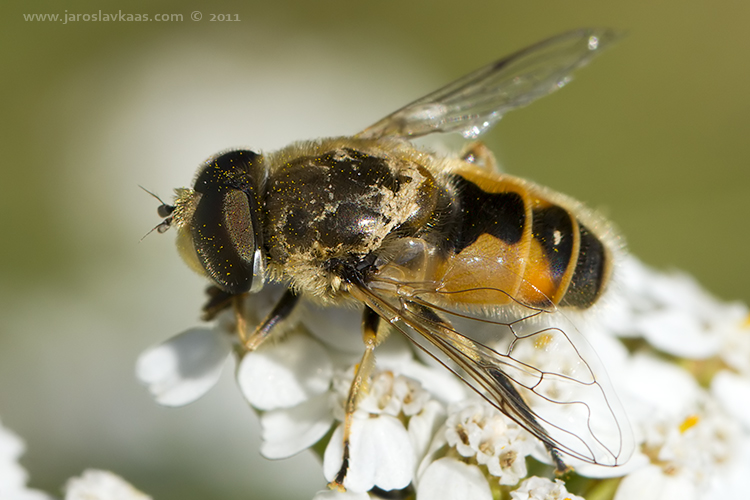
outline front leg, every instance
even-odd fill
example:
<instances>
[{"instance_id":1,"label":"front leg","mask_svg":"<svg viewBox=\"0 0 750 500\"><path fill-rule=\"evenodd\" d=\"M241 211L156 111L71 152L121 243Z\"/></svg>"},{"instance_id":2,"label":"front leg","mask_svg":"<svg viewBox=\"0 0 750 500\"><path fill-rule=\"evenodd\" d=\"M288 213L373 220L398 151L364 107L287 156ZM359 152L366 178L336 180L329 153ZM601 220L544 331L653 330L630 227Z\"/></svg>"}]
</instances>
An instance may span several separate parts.
<instances>
[{"instance_id":1,"label":"front leg","mask_svg":"<svg viewBox=\"0 0 750 500\"><path fill-rule=\"evenodd\" d=\"M381 317L366 305L363 316L363 340L365 344L365 351L356 371L349 390L345 411L343 438L343 454L341 467L334 480L329 484L329 488L345 491L344 482L349 466L351 429L353 416L356 409L359 396L364 391L364 387L375 365L374 354L375 347L385 338L385 334L377 335Z\"/></svg>"},{"instance_id":2,"label":"front leg","mask_svg":"<svg viewBox=\"0 0 750 500\"><path fill-rule=\"evenodd\" d=\"M216 285L209 285L205 291L208 298L202 309L202 320L208 322L216 318L217 315L228 308L232 307L235 295L224 291Z\"/></svg>"},{"instance_id":3,"label":"front leg","mask_svg":"<svg viewBox=\"0 0 750 500\"><path fill-rule=\"evenodd\" d=\"M247 319L244 310L244 303L250 294L245 293L239 294L232 294L224 291L218 287L212 285L206 289L208 300L204 306L202 320L211 321L221 312L231 307L234 311L237 335L246 351L255 350L268 336L274 327L288 318L299 301L299 296L290 289L286 290L273 309L248 337L247 330Z\"/></svg>"},{"instance_id":4,"label":"front leg","mask_svg":"<svg viewBox=\"0 0 750 500\"><path fill-rule=\"evenodd\" d=\"M284 321L288 319L295 307L299 302L300 296L290 289L287 289L271 311L249 336L247 334L247 320L245 316L243 305L245 295L238 295L233 297L233 303L237 327L238 335L242 344L246 351L254 351L268 337L274 328Z\"/></svg>"}]
</instances>

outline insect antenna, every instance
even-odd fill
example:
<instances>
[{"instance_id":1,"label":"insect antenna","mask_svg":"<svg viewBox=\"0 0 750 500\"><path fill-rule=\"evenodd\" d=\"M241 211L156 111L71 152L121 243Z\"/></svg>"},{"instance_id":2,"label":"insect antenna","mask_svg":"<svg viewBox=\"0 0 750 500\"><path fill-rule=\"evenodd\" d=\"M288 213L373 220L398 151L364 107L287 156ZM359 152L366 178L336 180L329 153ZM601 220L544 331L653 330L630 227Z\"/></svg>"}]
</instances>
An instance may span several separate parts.
<instances>
[{"instance_id":1,"label":"insect antenna","mask_svg":"<svg viewBox=\"0 0 750 500\"><path fill-rule=\"evenodd\" d=\"M157 195L139 184L141 189L159 201L161 203L157 209L158 215L164 219L162 222L154 227L142 237L138 242L142 241L155 230L161 234L168 230L171 226L172 216L176 206L167 204Z\"/></svg>"}]
</instances>

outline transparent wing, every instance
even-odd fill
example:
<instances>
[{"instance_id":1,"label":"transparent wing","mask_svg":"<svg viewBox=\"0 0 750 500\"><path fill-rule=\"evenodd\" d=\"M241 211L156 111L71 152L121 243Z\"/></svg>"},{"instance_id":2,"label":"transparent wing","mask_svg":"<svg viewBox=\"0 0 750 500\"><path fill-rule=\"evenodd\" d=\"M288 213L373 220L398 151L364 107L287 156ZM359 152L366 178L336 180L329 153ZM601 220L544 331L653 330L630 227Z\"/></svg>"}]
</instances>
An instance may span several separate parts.
<instances>
[{"instance_id":1,"label":"transparent wing","mask_svg":"<svg viewBox=\"0 0 750 500\"><path fill-rule=\"evenodd\" d=\"M494 312L467 312L448 304L455 303L455 291L448 297L432 285L396 283L376 279L358 287L355 295L437 360L454 372L499 410L540 439L547 446L556 462L558 451L588 463L606 466L618 466L628 460L634 449L634 439L625 414L595 353L564 315L552 306L538 309L518 304L503 307Z\"/></svg>"},{"instance_id":2,"label":"transparent wing","mask_svg":"<svg viewBox=\"0 0 750 500\"><path fill-rule=\"evenodd\" d=\"M545 40L482 68L400 109L361 132L357 137L370 138L380 138L386 136L413 138L436 132L459 132L468 138L477 137L501 118L506 112L523 106L560 88L570 81L572 72L587 63L618 37L613 32L605 29L579 29Z\"/></svg>"}]
</instances>

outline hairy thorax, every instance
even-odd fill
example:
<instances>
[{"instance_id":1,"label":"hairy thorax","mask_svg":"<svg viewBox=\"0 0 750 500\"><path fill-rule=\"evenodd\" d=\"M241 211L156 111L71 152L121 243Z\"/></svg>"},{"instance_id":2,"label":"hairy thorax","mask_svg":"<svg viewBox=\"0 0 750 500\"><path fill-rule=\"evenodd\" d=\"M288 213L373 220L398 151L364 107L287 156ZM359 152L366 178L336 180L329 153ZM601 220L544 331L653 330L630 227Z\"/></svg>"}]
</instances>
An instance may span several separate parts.
<instances>
[{"instance_id":1,"label":"hairy thorax","mask_svg":"<svg viewBox=\"0 0 750 500\"><path fill-rule=\"evenodd\" d=\"M343 291L340 273L332 270L341 265L355 265L366 257L380 252L387 240L416 233L431 219L440 193L430 168L433 157L410 148L349 139L345 142L334 140L294 145L279 152L270 164L274 166L267 181L264 212L269 266L273 278L288 281L297 289L328 300L338 300Z\"/></svg>"}]
</instances>

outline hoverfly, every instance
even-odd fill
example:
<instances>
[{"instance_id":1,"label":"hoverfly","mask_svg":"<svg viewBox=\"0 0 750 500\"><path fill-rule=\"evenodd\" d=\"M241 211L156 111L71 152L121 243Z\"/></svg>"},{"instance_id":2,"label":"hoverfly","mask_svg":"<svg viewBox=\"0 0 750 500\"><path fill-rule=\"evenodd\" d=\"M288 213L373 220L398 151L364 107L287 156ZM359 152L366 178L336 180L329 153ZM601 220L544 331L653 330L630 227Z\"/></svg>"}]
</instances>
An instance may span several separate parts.
<instances>
[{"instance_id":1,"label":"hoverfly","mask_svg":"<svg viewBox=\"0 0 750 500\"><path fill-rule=\"evenodd\" d=\"M159 232L175 225L179 250L187 264L213 281L214 291L207 308L210 313L234 301L242 343L247 350L255 349L287 318L303 296L324 306L356 302L363 308L364 353L353 380L347 401L342 466L332 485L342 487L347 470L351 420L359 392L373 367L375 348L391 330L398 330L459 376L488 401L543 442L559 470L565 470L562 453L592 464L620 466L633 451L633 440L623 412L591 354L566 317L595 306L609 281L617 248L611 244L607 224L570 199L529 182L497 171L492 153L476 142L457 158L443 157L416 148L409 140L438 132L459 132L471 139L493 125L504 113L553 92L569 81L571 72L584 65L615 37L608 30L582 29L548 39L480 69L404 107L353 136L298 143L264 155L246 149L223 152L207 160L199 169L192 189L178 189L174 205L161 204ZM279 282L289 287L267 318L250 335L245 334L239 298L260 290L266 282Z\"/></svg>"}]
</instances>

